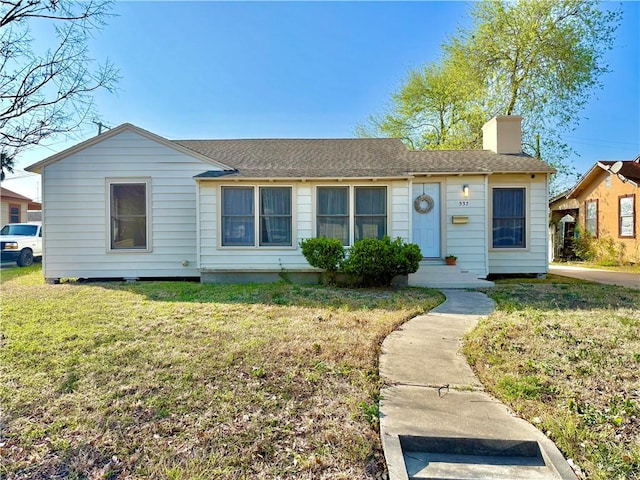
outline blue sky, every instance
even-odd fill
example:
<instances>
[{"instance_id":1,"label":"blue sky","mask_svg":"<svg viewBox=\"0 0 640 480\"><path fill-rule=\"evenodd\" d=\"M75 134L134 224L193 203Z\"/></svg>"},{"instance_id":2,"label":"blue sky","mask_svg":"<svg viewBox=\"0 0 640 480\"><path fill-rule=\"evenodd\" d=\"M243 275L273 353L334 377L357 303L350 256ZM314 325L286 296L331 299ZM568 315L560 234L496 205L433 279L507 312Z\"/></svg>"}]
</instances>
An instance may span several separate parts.
<instances>
[{"instance_id":1,"label":"blue sky","mask_svg":"<svg viewBox=\"0 0 640 480\"><path fill-rule=\"evenodd\" d=\"M365 122L369 115L381 112L410 70L439 58L441 44L467 21L468 2L117 2L107 26L95 36L90 46L92 54L99 61L109 58L120 70L119 90L115 95L99 93L95 100L103 122L112 127L128 121L167 138L352 138L356 124ZM565 139L580 154L567 160L584 173L599 159L634 159L640 152L640 3L636 2L604 3L605 8L622 8L624 17L613 49L606 58L612 72L603 77L604 88L596 92L582 116L579 127ZM70 140L59 138L19 155L17 167L22 168L96 134L98 127L88 126ZM2 182L5 187L33 198L39 198L37 178L20 178ZM39 41L47 41L48 30L35 26Z\"/></svg>"}]
</instances>

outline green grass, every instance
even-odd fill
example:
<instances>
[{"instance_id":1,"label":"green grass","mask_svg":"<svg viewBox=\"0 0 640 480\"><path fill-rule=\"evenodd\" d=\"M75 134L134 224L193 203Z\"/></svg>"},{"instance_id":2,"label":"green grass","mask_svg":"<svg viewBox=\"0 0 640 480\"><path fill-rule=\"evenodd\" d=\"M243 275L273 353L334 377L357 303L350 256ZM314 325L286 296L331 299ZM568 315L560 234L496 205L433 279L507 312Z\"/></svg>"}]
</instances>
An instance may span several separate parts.
<instances>
[{"instance_id":1,"label":"green grass","mask_svg":"<svg viewBox=\"0 0 640 480\"><path fill-rule=\"evenodd\" d=\"M147 478L162 479L327 478L373 478L384 470L376 422L380 383L377 368L380 341L401 323L443 301L440 293L421 289L387 290L353 290L284 284L258 285L205 285L184 282L90 283L44 284L39 266L2 271L2 325L0 331L0 428L0 478L15 479L54 478L85 479Z\"/></svg>"},{"instance_id":2,"label":"green grass","mask_svg":"<svg viewBox=\"0 0 640 480\"><path fill-rule=\"evenodd\" d=\"M496 301L498 310L467 336L464 352L486 389L509 405L516 413L535 424L552 438L567 458L571 458L581 468L584 478L638 480L640 474L640 291L550 276L547 280L510 279L485 292Z\"/></svg>"}]
</instances>

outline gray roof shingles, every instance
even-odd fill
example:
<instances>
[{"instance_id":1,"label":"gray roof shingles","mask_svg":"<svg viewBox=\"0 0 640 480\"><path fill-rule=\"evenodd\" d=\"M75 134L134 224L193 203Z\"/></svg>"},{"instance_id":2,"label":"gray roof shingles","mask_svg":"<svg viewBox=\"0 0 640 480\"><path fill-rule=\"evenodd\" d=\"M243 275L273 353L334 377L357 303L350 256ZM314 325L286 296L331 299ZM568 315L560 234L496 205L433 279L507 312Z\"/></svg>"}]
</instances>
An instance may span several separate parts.
<instances>
[{"instance_id":1,"label":"gray roof shingles","mask_svg":"<svg viewBox=\"0 0 640 480\"><path fill-rule=\"evenodd\" d=\"M173 140L178 144L234 169L224 176L247 178L372 178L407 177L413 174L475 173L553 173L553 169L544 162L524 154L514 155L500 155L481 150L439 151L409 151L399 139L267 139L245 140ZM206 173L197 176L214 178L220 176Z\"/></svg>"}]
</instances>

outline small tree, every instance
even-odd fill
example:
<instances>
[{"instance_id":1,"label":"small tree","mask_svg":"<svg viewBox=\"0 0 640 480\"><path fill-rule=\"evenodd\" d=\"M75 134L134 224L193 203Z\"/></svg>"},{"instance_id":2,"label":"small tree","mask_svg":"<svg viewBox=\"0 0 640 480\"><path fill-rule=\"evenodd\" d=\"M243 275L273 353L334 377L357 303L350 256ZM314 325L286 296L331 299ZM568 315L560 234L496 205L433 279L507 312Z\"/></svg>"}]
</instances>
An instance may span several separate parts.
<instances>
[{"instance_id":1,"label":"small tree","mask_svg":"<svg viewBox=\"0 0 640 480\"><path fill-rule=\"evenodd\" d=\"M108 62L92 68L94 62L88 52L88 42L92 35L105 24L112 2L101 0L1 0L0 5L0 144L3 150L2 172L11 171L12 161L16 154L26 147L38 144L53 135L70 133L88 118L93 118L94 110L92 92L102 88L112 91L118 78L117 70ZM38 51L31 32L31 26L34 21L49 22L54 26L57 39L44 51Z\"/></svg>"},{"instance_id":2,"label":"small tree","mask_svg":"<svg viewBox=\"0 0 640 480\"><path fill-rule=\"evenodd\" d=\"M326 284L335 285L337 274L341 268L345 257L345 252L341 241L337 239L322 237L320 238L311 238L302 240L300 244L304 257L311 266L324 270L324 280Z\"/></svg>"},{"instance_id":3,"label":"small tree","mask_svg":"<svg viewBox=\"0 0 640 480\"><path fill-rule=\"evenodd\" d=\"M382 240L368 238L356 241L350 250L349 255L342 268L345 272L358 278L362 286L390 286L394 277L406 274L417 272L422 255L419 246L415 244L405 244L400 237L393 241L386 235Z\"/></svg>"}]
</instances>

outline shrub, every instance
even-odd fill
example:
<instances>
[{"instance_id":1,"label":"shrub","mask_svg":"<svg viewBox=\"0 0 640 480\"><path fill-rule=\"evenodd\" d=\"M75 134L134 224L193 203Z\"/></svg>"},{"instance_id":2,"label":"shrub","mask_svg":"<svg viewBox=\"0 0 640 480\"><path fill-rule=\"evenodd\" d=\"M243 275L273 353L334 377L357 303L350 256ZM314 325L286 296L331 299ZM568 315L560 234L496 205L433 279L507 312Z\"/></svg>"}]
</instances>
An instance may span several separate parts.
<instances>
[{"instance_id":1,"label":"shrub","mask_svg":"<svg viewBox=\"0 0 640 480\"><path fill-rule=\"evenodd\" d=\"M300 244L304 257L311 266L324 270L325 275L324 282L331 285L336 284L336 276L342 265L345 257L345 252L341 241L337 239L322 237L320 238L310 238L302 240Z\"/></svg>"},{"instance_id":2,"label":"shrub","mask_svg":"<svg viewBox=\"0 0 640 480\"><path fill-rule=\"evenodd\" d=\"M398 275L406 275L417 271L422 255L419 247L415 244L406 244L399 238L393 241L386 235L382 240L369 238L356 241L344 263L343 268L345 272L358 278L361 284L365 286L389 286L393 278Z\"/></svg>"}]
</instances>

